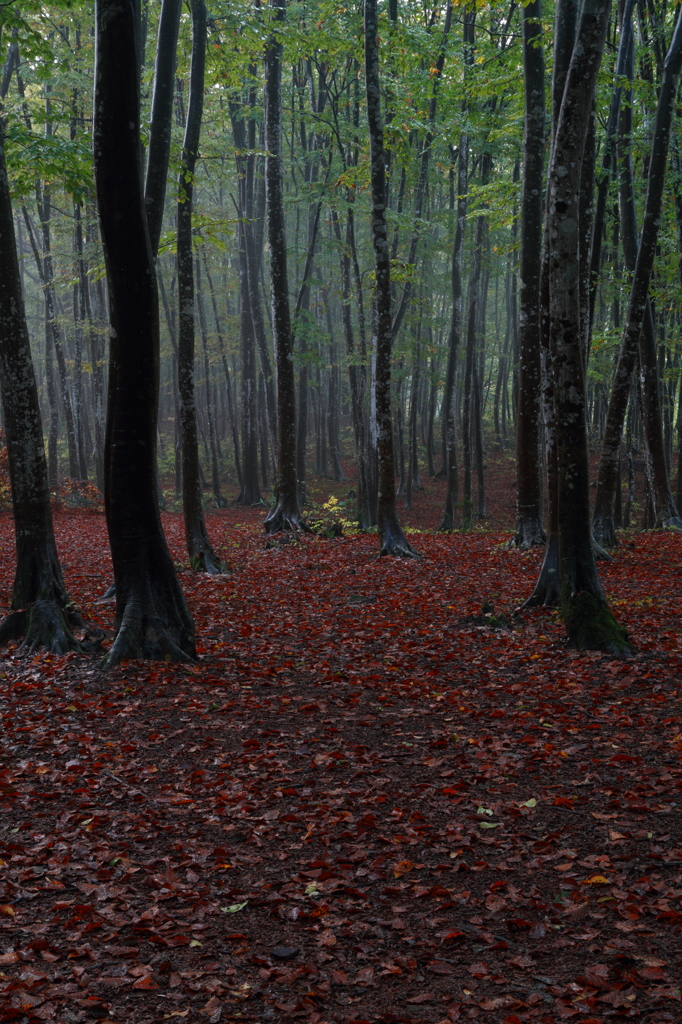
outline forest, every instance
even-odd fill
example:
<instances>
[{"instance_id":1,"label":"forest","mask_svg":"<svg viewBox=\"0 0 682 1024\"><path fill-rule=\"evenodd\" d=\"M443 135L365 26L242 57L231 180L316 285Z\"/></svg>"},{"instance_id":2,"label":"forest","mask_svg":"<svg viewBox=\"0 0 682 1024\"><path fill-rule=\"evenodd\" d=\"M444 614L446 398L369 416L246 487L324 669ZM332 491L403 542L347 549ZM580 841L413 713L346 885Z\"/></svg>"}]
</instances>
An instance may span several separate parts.
<instances>
[{"instance_id":1,"label":"forest","mask_svg":"<svg viewBox=\"0 0 682 1024\"><path fill-rule=\"evenodd\" d=\"M682 107L682 10L659 0L488 0L349 0L23 0L0 5L0 877L0 1022L413 1024L643 1021L676 1024L682 1011L681 623L682 493Z\"/></svg>"}]
</instances>

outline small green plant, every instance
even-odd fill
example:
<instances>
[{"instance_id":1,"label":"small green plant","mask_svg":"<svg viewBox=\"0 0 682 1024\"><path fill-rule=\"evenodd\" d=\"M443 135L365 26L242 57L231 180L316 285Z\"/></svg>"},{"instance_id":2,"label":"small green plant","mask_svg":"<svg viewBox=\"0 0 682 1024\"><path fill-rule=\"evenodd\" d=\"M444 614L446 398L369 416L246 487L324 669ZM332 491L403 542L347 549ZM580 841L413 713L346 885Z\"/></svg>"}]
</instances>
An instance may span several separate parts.
<instances>
[{"instance_id":1,"label":"small green plant","mask_svg":"<svg viewBox=\"0 0 682 1024\"><path fill-rule=\"evenodd\" d=\"M306 522L312 532L327 539L338 537L357 531L357 522L348 506L352 506L352 499L341 500L332 494L321 506L311 504L306 511ZM353 518L348 517L352 514Z\"/></svg>"}]
</instances>

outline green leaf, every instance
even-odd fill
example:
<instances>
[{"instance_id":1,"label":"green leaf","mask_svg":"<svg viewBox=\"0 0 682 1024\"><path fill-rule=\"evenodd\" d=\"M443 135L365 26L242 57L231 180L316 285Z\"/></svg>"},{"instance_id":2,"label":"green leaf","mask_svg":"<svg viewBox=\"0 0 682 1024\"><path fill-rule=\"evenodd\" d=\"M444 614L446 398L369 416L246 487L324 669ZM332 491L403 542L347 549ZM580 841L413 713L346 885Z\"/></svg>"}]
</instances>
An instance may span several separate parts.
<instances>
[{"instance_id":1,"label":"green leaf","mask_svg":"<svg viewBox=\"0 0 682 1024\"><path fill-rule=\"evenodd\" d=\"M222 912L229 913L236 913L244 909L248 905L248 900L241 903L239 903L220 908Z\"/></svg>"},{"instance_id":2,"label":"green leaf","mask_svg":"<svg viewBox=\"0 0 682 1024\"><path fill-rule=\"evenodd\" d=\"M479 826L483 829L493 829L498 827L500 823L484 822L479 822Z\"/></svg>"}]
</instances>

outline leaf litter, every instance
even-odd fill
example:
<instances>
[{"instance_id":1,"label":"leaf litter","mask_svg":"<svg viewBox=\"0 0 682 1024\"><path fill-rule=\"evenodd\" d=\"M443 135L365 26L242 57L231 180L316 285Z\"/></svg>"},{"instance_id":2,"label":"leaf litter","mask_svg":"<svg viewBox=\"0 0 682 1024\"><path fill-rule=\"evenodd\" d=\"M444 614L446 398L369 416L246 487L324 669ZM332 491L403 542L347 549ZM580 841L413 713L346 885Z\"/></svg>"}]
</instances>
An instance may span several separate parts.
<instances>
[{"instance_id":1,"label":"leaf litter","mask_svg":"<svg viewBox=\"0 0 682 1024\"><path fill-rule=\"evenodd\" d=\"M3 726L0 847L0 1020L21 1022L304 1021L314 1024L485 1021L501 1024L646 1020L647 1024L673 1024L682 1018L682 873L679 571L682 537L642 534L601 571L613 608L634 637L639 653L628 663L566 649L558 616L546 610L513 618L514 629L483 629L477 618L484 603L511 615L532 588L540 557L505 551L501 534L418 536L419 562L377 560L375 538L352 537L265 549L258 514L229 510L208 517L230 571L215 579L180 571L196 623L201 660L195 667L130 662L103 676L92 657L19 656L10 648L1 661ZM102 516L61 512L55 524L68 586L88 621L110 630L112 609L98 601L112 580ZM169 514L163 521L178 565L183 559L181 519ZM2 563L0 599L10 601L13 562ZM12 520L0 516L0 545L12 551Z\"/></svg>"}]
</instances>

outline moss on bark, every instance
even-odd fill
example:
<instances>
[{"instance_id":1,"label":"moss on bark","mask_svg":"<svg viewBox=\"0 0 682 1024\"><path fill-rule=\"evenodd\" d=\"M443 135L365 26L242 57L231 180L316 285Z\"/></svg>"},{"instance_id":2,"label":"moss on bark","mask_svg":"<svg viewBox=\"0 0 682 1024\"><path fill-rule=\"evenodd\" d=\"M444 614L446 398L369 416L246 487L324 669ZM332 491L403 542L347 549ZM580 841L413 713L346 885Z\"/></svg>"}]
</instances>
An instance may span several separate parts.
<instances>
[{"instance_id":1,"label":"moss on bark","mask_svg":"<svg viewBox=\"0 0 682 1024\"><path fill-rule=\"evenodd\" d=\"M578 650L593 650L602 651L620 657L630 657L633 653L626 630L618 624L605 601L600 600L587 591L569 594L564 587L561 606L566 630L570 644Z\"/></svg>"}]
</instances>

